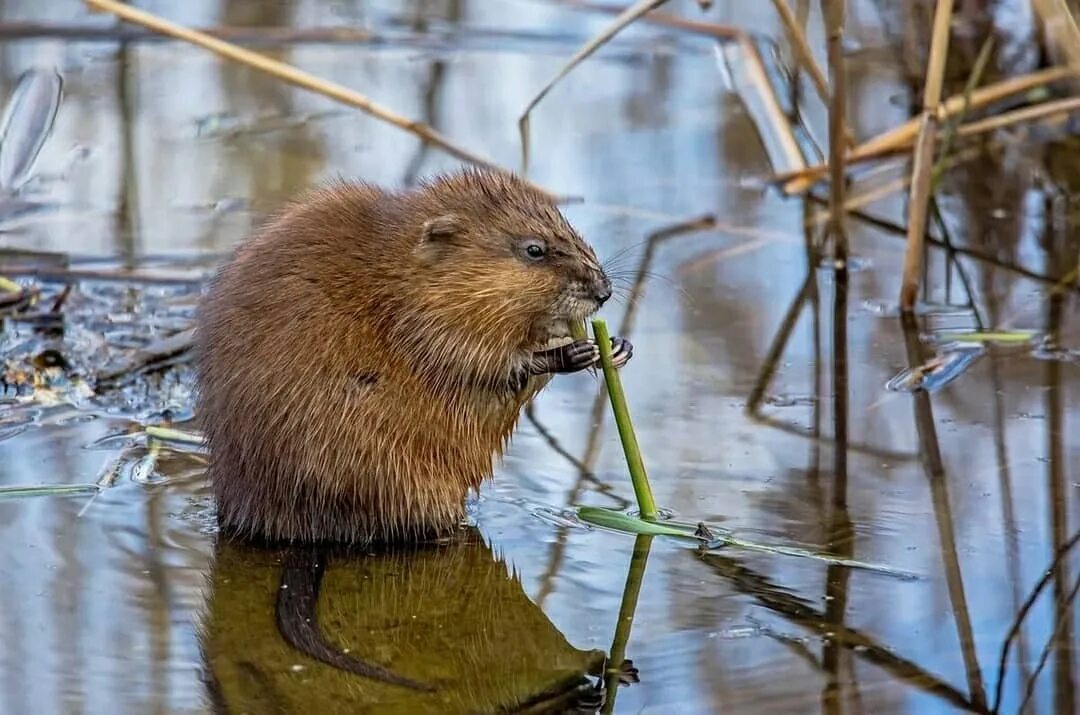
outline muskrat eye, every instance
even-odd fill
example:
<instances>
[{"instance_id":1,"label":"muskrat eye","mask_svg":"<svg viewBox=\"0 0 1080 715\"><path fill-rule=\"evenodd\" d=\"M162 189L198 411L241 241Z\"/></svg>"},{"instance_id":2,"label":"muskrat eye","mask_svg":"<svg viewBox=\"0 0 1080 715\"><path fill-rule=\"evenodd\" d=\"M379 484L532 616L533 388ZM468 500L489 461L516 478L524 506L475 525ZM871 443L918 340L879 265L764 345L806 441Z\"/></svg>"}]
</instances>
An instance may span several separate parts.
<instances>
[{"instance_id":1,"label":"muskrat eye","mask_svg":"<svg viewBox=\"0 0 1080 715\"><path fill-rule=\"evenodd\" d=\"M547 251L546 244L541 240L537 239L528 239L521 244L527 257L533 260L540 260L546 255Z\"/></svg>"}]
</instances>

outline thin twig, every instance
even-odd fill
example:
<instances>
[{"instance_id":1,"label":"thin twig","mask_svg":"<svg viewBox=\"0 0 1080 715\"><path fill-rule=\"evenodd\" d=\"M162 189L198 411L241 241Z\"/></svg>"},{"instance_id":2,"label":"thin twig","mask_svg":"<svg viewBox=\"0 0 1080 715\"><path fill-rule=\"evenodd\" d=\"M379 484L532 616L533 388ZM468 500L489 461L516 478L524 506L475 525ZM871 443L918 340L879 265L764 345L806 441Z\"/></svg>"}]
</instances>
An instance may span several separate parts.
<instances>
[{"instance_id":1,"label":"thin twig","mask_svg":"<svg viewBox=\"0 0 1080 715\"><path fill-rule=\"evenodd\" d=\"M564 65L559 71L533 98L526 107L519 119L518 123L521 141L522 159L522 173L527 175L530 155L529 126L530 114L556 84L571 72L574 68L627 26L643 15L665 3L668 0L640 0L624 10L606 27L597 35L584 44Z\"/></svg>"},{"instance_id":2,"label":"thin twig","mask_svg":"<svg viewBox=\"0 0 1080 715\"><path fill-rule=\"evenodd\" d=\"M990 132L1024 122L1051 117L1068 113L1080 109L1080 98L1074 97L1044 102L968 123L960 126L957 130L957 137L968 137Z\"/></svg>"},{"instance_id":3,"label":"thin twig","mask_svg":"<svg viewBox=\"0 0 1080 715\"><path fill-rule=\"evenodd\" d=\"M1017 636L1028 613L1034 605L1042 591L1054 578L1058 566L1080 540L1080 530L1057 550L1053 559L1020 608L1015 617L1000 651L999 658L999 675L995 690L994 704L992 708L992 712L998 712L1001 704L1003 693L1005 671L1012 642Z\"/></svg>"},{"instance_id":4,"label":"thin twig","mask_svg":"<svg viewBox=\"0 0 1080 715\"><path fill-rule=\"evenodd\" d=\"M1068 612L1080 591L1080 576L1078 576L1066 598L1064 603L1059 605L1057 623L1041 654L1036 666L1029 678L1026 685L1024 697L1016 712L1024 713L1029 702L1034 695L1035 687L1042 670L1054 649L1054 645L1061 637L1069 621Z\"/></svg>"},{"instance_id":5,"label":"thin twig","mask_svg":"<svg viewBox=\"0 0 1080 715\"><path fill-rule=\"evenodd\" d=\"M660 244L670 239L690 233L712 229L716 227L716 218L712 213L704 215L668 226L654 232L646 239L646 245L636 272L627 301L627 308L620 326L619 334L623 336L629 335L632 329L638 306L644 291L645 284L655 251Z\"/></svg>"},{"instance_id":6,"label":"thin twig","mask_svg":"<svg viewBox=\"0 0 1080 715\"><path fill-rule=\"evenodd\" d=\"M721 42L736 42L744 55L745 65L749 80L759 94L763 108L767 114L781 148L790 171L798 173L805 169L805 160L775 91L753 39L742 28L732 25L691 20L668 13L653 11L641 18L642 22L670 28L683 32L705 36ZM613 14L622 13L626 7L584 0L562 0L563 4L582 9Z\"/></svg>"},{"instance_id":7,"label":"thin twig","mask_svg":"<svg viewBox=\"0 0 1080 715\"><path fill-rule=\"evenodd\" d=\"M981 109L986 106L1077 75L1075 70L1065 67L1055 67L1015 77L975 90L968 99L961 93L950 97L938 106L937 115L939 120L944 121L960 113L966 105L970 111ZM920 117L915 117L862 143L846 155L845 159L848 166L909 149L913 145L919 129ZM828 164L818 164L802 170L775 174L774 180L782 184L785 195L803 194L829 171Z\"/></svg>"},{"instance_id":8,"label":"thin twig","mask_svg":"<svg viewBox=\"0 0 1080 715\"><path fill-rule=\"evenodd\" d=\"M318 27L300 28L277 26L219 26L199 28L199 31L218 38L242 44L283 44L306 43L348 44L369 43L392 40L401 41L399 37L383 37L365 29L345 27ZM134 27L91 25L87 23L64 23L19 21L0 22L0 39L10 40L48 38L84 41L122 42L163 40L163 35Z\"/></svg>"},{"instance_id":9,"label":"thin twig","mask_svg":"<svg viewBox=\"0 0 1080 715\"><path fill-rule=\"evenodd\" d=\"M1004 261L990 254L968 247L953 245L951 250L960 256L965 256L975 260L1015 274L1027 279L1055 287L1059 284L1058 280L1038 273L1022 266ZM878 228L888 234L902 237L906 236L906 230L903 226L887 219L870 214L850 206L849 202L848 214L853 218ZM926 241L930 244L945 250L951 249L944 241L927 234ZM1080 293L1080 285L1061 286L1061 291L1070 290Z\"/></svg>"},{"instance_id":10,"label":"thin twig","mask_svg":"<svg viewBox=\"0 0 1080 715\"><path fill-rule=\"evenodd\" d=\"M940 158L933 168L931 183L934 191L945 172L945 159L949 156L953 141L956 136L959 126L963 124L971 106L971 97L980 83L992 54L994 44L992 35L986 38L980 49L965 85L963 93L964 103L956 115L947 122L942 138L939 154Z\"/></svg>"},{"instance_id":11,"label":"thin twig","mask_svg":"<svg viewBox=\"0 0 1080 715\"><path fill-rule=\"evenodd\" d=\"M353 107L400 128L462 160L487 168L494 168L495 164L486 158L458 146L429 126L401 115L344 86L322 79L288 64L267 57L200 32L167 21L157 16L113 0L83 0L90 8L111 13L124 20L199 46L225 58L271 75L296 86L319 93Z\"/></svg>"},{"instance_id":12,"label":"thin twig","mask_svg":"<svg viewBox=\"0 0 1080 715\"><path fill-rule=\"evenodd\" d=\"M789 6L786 0L772 0L786 31L797 61L806 71L821 101L828 107L830 101L830 89L824 73L814 57L803 29L794 13ZM845 122L844 131L844 136L849 148L854 147L855 139Z\"/></svg>"}]
</instances>

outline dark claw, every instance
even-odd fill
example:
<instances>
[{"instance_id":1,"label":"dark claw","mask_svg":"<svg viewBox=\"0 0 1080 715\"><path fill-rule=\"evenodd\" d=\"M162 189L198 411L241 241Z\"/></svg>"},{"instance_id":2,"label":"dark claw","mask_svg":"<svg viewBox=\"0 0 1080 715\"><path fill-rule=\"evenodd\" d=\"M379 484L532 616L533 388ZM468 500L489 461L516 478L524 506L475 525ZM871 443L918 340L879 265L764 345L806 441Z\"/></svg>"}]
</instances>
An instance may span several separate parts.
<instances>
[{"instance_id":1,"label":"dark claw","mask_svg":"<svg viewBox=\"0 0 1080 715\"><path fill-rule=\"evenodd\" d=\"M612 360L613 364L616 368L620 368L626 364L632 356L633 352L633 345L629 340L621 337L612 337Z\"/></svg>"},{"instance_id":2,"label":"dark claw","mask_svg":"<svg viewBox=\"0 0 1080 715\"><path fill-rule=\"evenodd\" d=\"M618 677L620 685L630 685L640 682L639 670L634 665L632 660L626 659L621 664L619 668L619 675Z\"/></svg>"}]
</instances>

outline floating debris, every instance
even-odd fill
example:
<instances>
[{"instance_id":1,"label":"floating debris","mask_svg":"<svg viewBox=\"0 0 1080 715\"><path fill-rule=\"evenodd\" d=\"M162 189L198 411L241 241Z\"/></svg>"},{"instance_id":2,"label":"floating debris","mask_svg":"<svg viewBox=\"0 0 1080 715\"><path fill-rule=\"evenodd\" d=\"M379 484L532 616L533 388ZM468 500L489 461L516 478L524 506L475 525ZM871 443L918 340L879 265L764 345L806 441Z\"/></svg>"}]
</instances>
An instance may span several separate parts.
<instances>
[{"instance_id":1,"label":"floating debris","mask_svg":"<svg viewBox=\"0 0 1080 715\"><path fill-rule=\"evenodd\" d=\"M817 400L813 395L781 394L779 395L769 395L764 399L765 403L777 407L810 406L816 404Z\"/></svg>"},{"instance_id":2,"label":"floating debris","mask_svg":"<svg viewBox=\"0 0 1080 715\"><path fill-rule=\"evenodd\" d=\"M1032 357L1041 360L1054 361L1070 363L1080 363L1080 348L1067 348L1059 345L1053 340L1047 337L1032 349L1031 353Z\"/></svg>"},{"instance_id":3,"label":"floating debris","mask_svg":"<svg viewBox=\"0 0 1080 715\"><path fill-rule=\"evenodd\" d=\"M582 506L577 508L577 515L582 521L596 526L626 533L657 536L668 536L697 541L702 549L709 551L724 547L740 548L752 551L810 559L857 569L868 570L908 580L916 580L918 575L884 565L871 563L835 556L799 546L766 544L749 541L738 537L728 530L717 527L709 527L703 523L691 524L667 520L649 521L607 508Z\"/></svg>"},{"instance_id":4,"label":"floating debris","mask_svg":"<svg viewBox=\"0 0 1080 715\"><path fill-rule=\"evenodd\" d=\"M922 365L904 369L885 384L888 391L912 393L922 391L933 393L941 389L956 379L975 363L986 351L982 344L967 345L952 343L949 349L939 353Z\"/></svg>"},{"instance_id":5,"label":"floating debris","mask_svg":"<svg viewBox=\"0 0 1080 715\"><path fill-rule=\"evenodd\" d=\"M10 279L0 276L0 314L9 313L16 313L24 310L33 304L39 292L36 287L26 287Z\"/></svg>"},{"instance_id":6,"label":"floating debris","mask_svg":"<svg viewBox=\"0 0 1080 715\"><path fill-rule=\"evenodd\" d=\"M160 443L155 442L151 444L149 451L137 459L129 461L124 470L132 482L144 485L152 485L168 481L168 478L157 469L157 464L160 451Z\"/></svg>"},{"instance_id":7,"label":"floating debris","mask_svg":"<svg viewBox=\"0 0 1080 715\"><path fill-rule=\"evenodd\" d=\"M917 303L914 310L915 315L922 316L960 316L969 317L973 314L971 308L957 305L934 303ZM876 300L864 300L861 305L862 310L880 317L891 318L899 317L901 313L899 303L894 301Z\"/></svg>"},{"instance_id":8,"label":"floating debris","mask_svg":"<svg viewBox=\"0 0 1080 715\"><path fill-rule=\"evenodd\" d=\"M99 388L115 386L128 377L150 371L163 369L187 360L190 356L190 350L193 345L194 329L189 329L153 342L133 354L125 356L123 360L102 370L97 376L96 381Z\"/></svg>"}]
</instances>

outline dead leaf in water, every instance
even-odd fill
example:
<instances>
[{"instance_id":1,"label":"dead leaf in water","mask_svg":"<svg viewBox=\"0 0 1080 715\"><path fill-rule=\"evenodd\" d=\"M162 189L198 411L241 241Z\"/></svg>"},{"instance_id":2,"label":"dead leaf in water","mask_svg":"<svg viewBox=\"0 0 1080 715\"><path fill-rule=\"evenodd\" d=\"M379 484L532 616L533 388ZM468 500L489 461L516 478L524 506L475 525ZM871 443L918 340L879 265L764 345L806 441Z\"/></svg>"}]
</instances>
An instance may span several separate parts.
<instances>
[{"instance_id":1,"label":"dead leaf in water","mask_svg":"<svg viewBox=\"0 0 1080 715\"><path fill-rule=\"evenodd\" d=\"M939 353L921 365L904 369L886 383L886 389L896 392L936 392L956 379L975 363L986 351L982 344L969 345L954 344L952 349Z\"/></svg>"}]
</instances>

